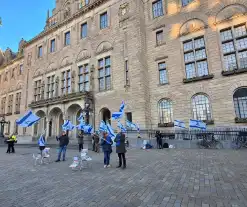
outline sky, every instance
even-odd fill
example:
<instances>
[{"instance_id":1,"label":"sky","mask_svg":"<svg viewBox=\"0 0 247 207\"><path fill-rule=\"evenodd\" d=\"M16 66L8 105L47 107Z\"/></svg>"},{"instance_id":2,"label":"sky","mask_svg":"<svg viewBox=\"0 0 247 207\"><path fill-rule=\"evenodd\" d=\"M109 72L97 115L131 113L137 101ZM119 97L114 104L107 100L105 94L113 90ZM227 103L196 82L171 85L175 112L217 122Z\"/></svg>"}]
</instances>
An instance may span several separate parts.
<instances>
[{"instance_id":1,"label":"sky","mask_svg":"<svg viewBox=\"0 0 247 207\"><path fill-rule=\"evenodd\" d=\"M18 52L18 45L22 37L23 38L28 41L39 33L44 29L46 20L47 12L48 8L50 11L50 15L52 10L55 6L55 0L39 0L41 1L33 0L0 0L0 16L2 19L2 26L0 26L0 49L5 51L7 47L11 48L13 52Z\"/></svg>"}]
</instances>

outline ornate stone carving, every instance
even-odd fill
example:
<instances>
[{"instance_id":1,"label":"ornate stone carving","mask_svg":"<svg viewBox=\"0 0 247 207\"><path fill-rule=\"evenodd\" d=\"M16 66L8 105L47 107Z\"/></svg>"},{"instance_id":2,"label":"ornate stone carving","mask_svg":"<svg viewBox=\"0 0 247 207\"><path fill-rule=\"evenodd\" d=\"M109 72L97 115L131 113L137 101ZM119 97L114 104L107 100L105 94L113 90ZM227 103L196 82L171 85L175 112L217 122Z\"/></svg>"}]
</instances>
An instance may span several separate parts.
<instances>
[{"instance_id":1,"label":"ornate stone carving","mask_svg":"<svg viewBox=\"0 0 247 207\"><path fill-rule=\"evenodd\" d=\"M71 85L72 93L76 92L75 91L75 74L76 76L75 71L72 71Z\"/></svg>"},{"instance_id":2,"label":"ornate stone carving","mask_svg":"<svg viewBox=\"0 0 247 207\"><path fill-rule=\"evenodd\" d=\"M70 17L71 11L69 7L67 7L66 9L65 7L64 15L64 19L68 19L66 18Z\"/></svg>"},{"instance_id":3,"label":"ornate stone carving","mask_svg":"<svg viewBox=\"0 0 247 207\"><path fill-rule=\"evenodd\" d=\"M192 19L184 23L180 29L180 36L186 35L190 33L198 31L206 27L205 23L202 21L198 19Z\"/></svg>"},{"instance_id":4,"label":"ornate stone carving","mask_svg":"<svg viewBox=\"0 0 247 207\"><path fill-rule=\"evenodd\" d=\"M123 16L129 12L129 3L125 3L121 5L119 9L119 14L118 12L119 16Z\"/></svg>"},{"instance_id":5,"label":"ornate stone carving","mask_svg":"<svg viewBox=\"0 0 247 207\"><path fill-rule=\"evenodd\" d=\"M106 41L102 42L98 45L98 46L96 50L96 55L103 53L108 51L113 50L112 44Z\"/></svg>"},{"instance_id":6,"label":"ornate stone carving","mask_svg":"<svg viewBox=\"0 0 247 207\"><path fill-rule=\"evenodd\" d=\"M33 53L29 53L28 56L27 61L27 65L30 66L31 66L32 54Z\"/></svg>"}]
</instances>

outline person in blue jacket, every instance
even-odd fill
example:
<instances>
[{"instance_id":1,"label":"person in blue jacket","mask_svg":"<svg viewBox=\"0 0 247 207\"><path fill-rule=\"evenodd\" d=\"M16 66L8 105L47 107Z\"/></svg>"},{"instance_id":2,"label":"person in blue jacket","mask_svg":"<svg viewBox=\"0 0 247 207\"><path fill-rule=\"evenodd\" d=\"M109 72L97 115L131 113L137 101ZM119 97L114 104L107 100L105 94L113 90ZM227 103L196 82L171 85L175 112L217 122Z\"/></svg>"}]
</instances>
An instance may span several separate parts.
<instances>
[{"instance_id":1,"label":"person in blue jacket","mask_svg":"<svg viewBox=\"0 0 247 207\"><path fill-rule=\"evenodd\" d=\"M111 138L107 132L104 132L103 135L103 140L102 138L101 143L102 149L104 153L104 168L108 168L111 167L110 164L110 155L112 152L112 145L113 143Z\"/></svg>"}]
</instances>

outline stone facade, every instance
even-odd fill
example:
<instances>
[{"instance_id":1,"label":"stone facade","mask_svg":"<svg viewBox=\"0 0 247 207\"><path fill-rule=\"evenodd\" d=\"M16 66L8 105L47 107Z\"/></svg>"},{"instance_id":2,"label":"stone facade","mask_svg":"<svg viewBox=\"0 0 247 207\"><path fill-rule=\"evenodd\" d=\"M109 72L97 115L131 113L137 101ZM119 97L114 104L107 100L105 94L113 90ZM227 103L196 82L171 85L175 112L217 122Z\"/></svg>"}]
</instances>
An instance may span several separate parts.
<instances>
[{"instance_id":1,"label":"stone facade","mask_svg":"<svg viewBox=\"0 0 247 207\"><path fill-rule=\"evenodd\" d=\"M18 131L20 135L26 134L36 136L47 128L47 136L52 137L60 133L63 119L70 119L73 123L85 107L85 100L90 101L90 115L89 122L97 128L102 118L106 119L107 113L117 111L123 99L126 103L126 112L132 112L133 122L138 122L142 129L146 129L171 126L174 119L187 121L191 118L200 118L213 126L244 125L236 122L246 122L245 117L241 116L235 120L236 115L234 109L233 94L239 88L247 86L245 67L231 68L225 68L221 33L226 29L244 25L246 30L247 1L241 0L196 0L192 1L176 0L145 1L135 0L91 0L87 5L76 1L70 1L58 0L50 17L48 12L45 30L27 42L21 41L18 55L14 55L8 50L4 53L0 51L1 99L6 98L5 112L8 108L8 96L21 91L21 103L20 114L24 114L30 108L42 118L38 126ZM193 39L193 45L202 44L202 48L191 48L196 56L203 59L195 62L197 74L190 77L185 67L194 67L185 60L184 44ZM99 70L99 62L102 58L105 70L106 90L99 91ZM80 66L85 66L87 75L84 84L88 81L87 88L89 92L79 91ZM8 114L4 118L11 122L9 132L15 131L15 121L20 115ZM11 70L23 64L23 72L12 79ZM199 100L199 104L193 112L192 98L197 94L202 95ZM245 45L237 54L238 62L240 52L244 58ZM165 66L167 70L159 72L158 65ZM200 100L207 96L207 104ZM8 71L8 80L2 81ZM81 26L87 24L86 32ZM67 87L62 89L65 82ZM115 122L111 123L116 126Z\"/></svg>"}]
</instances>

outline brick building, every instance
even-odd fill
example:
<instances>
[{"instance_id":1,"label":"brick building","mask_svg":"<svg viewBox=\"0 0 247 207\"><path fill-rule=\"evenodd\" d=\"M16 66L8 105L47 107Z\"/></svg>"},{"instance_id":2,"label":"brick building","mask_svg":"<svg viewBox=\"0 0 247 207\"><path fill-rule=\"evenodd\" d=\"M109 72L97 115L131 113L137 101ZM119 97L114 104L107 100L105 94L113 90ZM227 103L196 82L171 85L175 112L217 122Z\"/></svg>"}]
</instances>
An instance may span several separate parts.
<instances>
[{"instance_id":1,"label":"brick building","mask_svg":"<svg viewBox=\"0 0 247 207\"><path fill-rule=\"evenodd\" d=\"M109 119L111 112L117 111L122 100L125 100L127 105L125 119L140 123L141 129L171 127L174 119L179 119L187 122L191 118L203 120L210 126L246 125L247 119L247 55L247 0L168 0L88 0L84 1L68 0L58 0L52 14L47 13L46 29L28 42L21 40L18 53L13 53L9 48L4 52L0 52L0 88L1 114L11 124L5 128L7 133L16 132L20 135L28 135L37 136L47 128L47 137L53 137L61 132L61 125L64 119L69 119L74 123L85 107L89 109L89 122L97 128L100 121ZM15 124L15 120L30 108L42 118L38 125L27 129L19 129ZM71 132L74 138L76 132Z\"/></svg>"}]
</instances>

